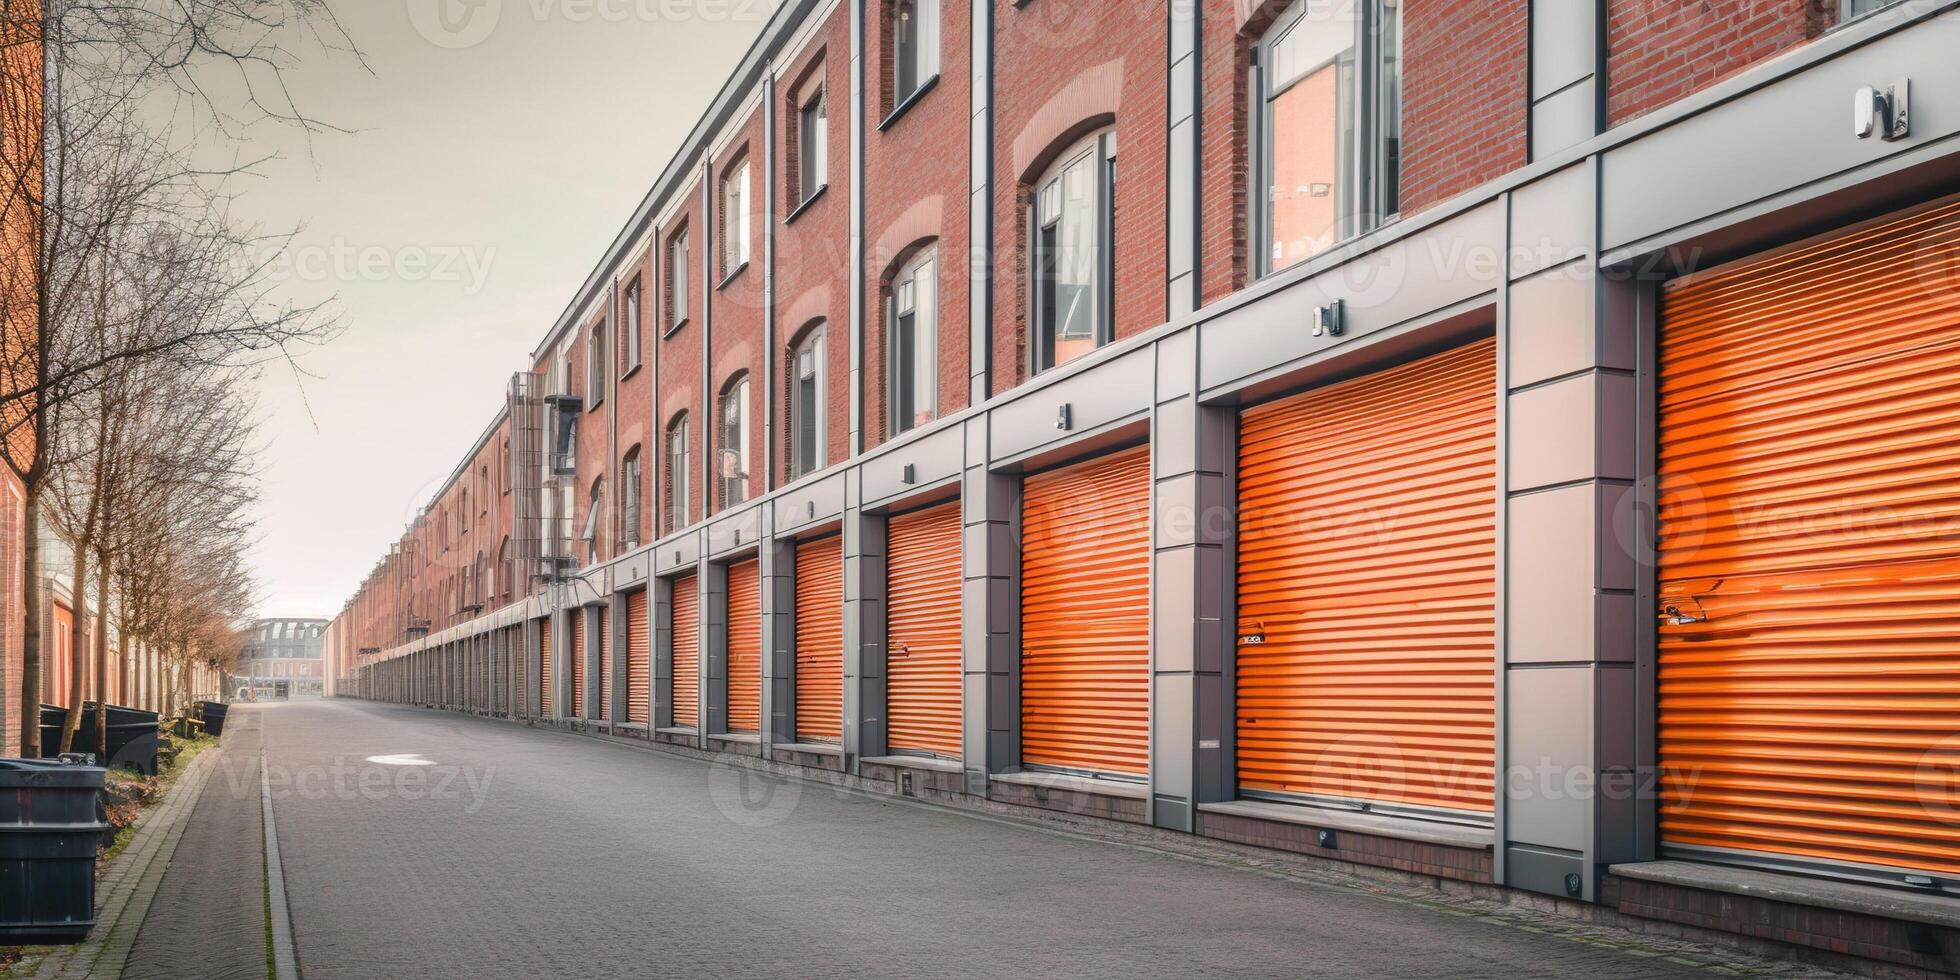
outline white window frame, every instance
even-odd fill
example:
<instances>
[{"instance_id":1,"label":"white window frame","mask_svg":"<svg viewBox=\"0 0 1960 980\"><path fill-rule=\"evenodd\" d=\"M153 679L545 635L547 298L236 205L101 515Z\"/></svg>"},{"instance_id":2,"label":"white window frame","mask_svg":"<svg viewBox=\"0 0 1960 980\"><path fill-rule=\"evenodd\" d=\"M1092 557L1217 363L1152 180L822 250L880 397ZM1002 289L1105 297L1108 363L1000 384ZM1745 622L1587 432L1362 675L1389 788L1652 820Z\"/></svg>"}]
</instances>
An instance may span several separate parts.
<instances>
[{"instance_id":1,"label":"white window frame","mask_svg":"<svg viewBox=\"0 0 1960 980\"><path fill-rule=\"evenodd\" d=\"M1356 10L1353 52L1356 79L1349 111L1355 121L1355 139L1343 162L1353 177L1344 193L1348 199L1337 211L1341 224L1331 245L1315 254L1330 252L1339 244L1395 221L1400 213L1400 110L1404 20L1399 8L1404 0L1331 0L1335 4L1353 4ZM1278 16L1255 45L1250 90L1256 103L1250 113L1253 129L1251 170L1254 276L1260 278L1313 257L1309 256L1281 265L1273 257L1272 180L1276 136L1272 102L1306 75L1300 74L1273 87L1274 49L1307 20L1310 10L1324 6L1329 0L1296 0ZM1379 27L1390 15L1394 10L1394 43L1385 44ZM1393 129L1397 143L1393 179L1386 133ZM1386 67L1390 61L1396 63L1392 76ZM1393 98L1384 97L1393 84Z\"/></svg>"},{"instance_id":2,"label":"white window frame","mask_svg":"<svg viewBox=\"0 0 1960 980\"><path fill-rule=\"evenodd\" d=\"M587 377L591 397L587 399L586 411L595 410L605 399L610 374L607 369L610 362L605 347L606 321L602 318L593 325L587 339Z\"/></svg>"},{"instance_id":3,"label":"white window frame","mask_svg":"<svg viewBox=\"0 0 1960 980\"><path fill-rule=\"evenodd\" d=\"M1095 278L1091 321L1095 348L1108 344L1113 338L1114 274L1114 193L1117 152L1114 130L1104 130L1083 139L1061 155L1035 184L1029 208L1028 322L1033 335L1029 350L1033 374L1057 367L1049 344L1051 325L1044 313L1042 233L1060 222L1061 180L1073 166L1089 161L1093 166L1095 236Z\"/></svg>"},{"instance_id":4,"label":"white window frame","mask_svg":"<svg viewBox=\"0 0 1960 980\"><path fill-rule=\"evenodd\" d=\"M717 412L718 446L716 471L720 505L724 508L745 502L748 498L749 488L748 484L752 465L749 403L751 384L749 376L743 373L738 380L724 389ZM726 455L731 449L739 466L738 472L732 475L727 472ZM731 423L728 413L733 407L738 417ZM732 428L734 446L729 445Z\"/></svg>"},{"instance_id":5,"label":"white window frame","mask_svg":"<svg viewBox=\"0 0 1960 980\"><path fill-rule=\"evenodd\" d=\"M642 521L643 473L643 448L634 445L622 459L621 468L622 487L621 500L622 543L628 549L640 546L640 526Z\"/></svg>"},{"instance_id":6,"label":"white window frame","mask_svg":"<svg viewBox=\"0 0 1960 980\"><path fill-rule=\"evenodd\" d=\"M665 250L668 263L666 279L667 285L668 331L676 329L687 321L689 296L690 229L684 226L669 239Z\"/></svg>"},{"instance_id":7,"label":"white window frame","mask_svg":"<svg viewBox=\"0 0 1960 980\"><path fill-rule=\"evenodd\" d=\"M827 187L827 155L828 131L826 86L818 82L812 95L801 104L798 113L798 188L799 204L808 201Z\"/></svg>"},{"instance_id":8,"label":"white window frame","mask_svg":"<svg viewBox=\"0 0 1960 980\"><path fill-rule=\"evenodd\" d=\"M896 436L938 418L937 369L926 370L921 376L911 378L914 388L915 406L924 405L923 418L911 417L901 411L901 393L905 380L920 363L936 367L938 354L939 270L936 244L924 248L906 262L892 282L888 305L886 347L887 399L890 435ZM911 358L900 358L901 325L908 315L913 318L913 330L916 341L922 348Z\"/></svg>"},{"instance_id":9,"label":"white window frame","mask_svg":"<svg viewBox=\"0 0 1960 980\"><path fill-rule=\"evenodd\" d=\"M722 180L720 209L722 221L722 273L724 280L734 275L749 263L751 255L750 212L750 163L745 157L739 164L728 172Z\"/></svg>"},{"instance_id":10,"label":"white window frame","mask_svg":"<svg viewBox=\"0 0 1960 980\"><path fill-rule=\"evenodd\" d=\"M641 366L642 350L642 340L640 334L642 328L641 313L642 293L641 280L636 277L627 287L622 302L624 309L621 319L623 327L621 350L623 359L622 376Z\"/></svg>"},{"instance_id":11,"label":"white window frame","mask_svg":"<svg viewBox=\"0 0 1960 980\"><path fill-rule=\"evenodd\" d=\"M791 473L793 479L821 470L826 465L827 445L827 323L813 327L793 351L787 368L792 390L788 399ZM808 413L799 412L797 404L806 364L811 368L812 410ZM810 448L806 459L803 447L803 426L807 420L810 427Z\"/></svg>"},{"instance_id":12,"label":"white window frame","mask_svg":"<svg viewBox=\"0 0 1960 980\"><path fill-rule=\"evenodd\" d=\"M668 476L667 499L667 516L670 531L677 531L688 526L690 466L689 417L684 411L672 421L663 435L665 442L663 452L666 464L663 468Z\"/></svg>"}]
</instances>

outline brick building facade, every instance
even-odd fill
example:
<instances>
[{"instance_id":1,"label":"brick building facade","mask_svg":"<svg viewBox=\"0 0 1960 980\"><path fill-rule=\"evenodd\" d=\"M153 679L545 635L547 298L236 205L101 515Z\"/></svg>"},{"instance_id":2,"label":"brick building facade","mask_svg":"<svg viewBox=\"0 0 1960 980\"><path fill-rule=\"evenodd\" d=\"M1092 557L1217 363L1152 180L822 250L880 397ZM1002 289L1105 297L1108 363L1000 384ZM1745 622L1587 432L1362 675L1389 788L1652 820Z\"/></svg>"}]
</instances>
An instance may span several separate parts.
<instances>
[{"instance_id":1,"label":"brick building facade","mask_svg":"<svg viewBox=\"0 0 1960 980\"><path fill-rule=\"evenodd\" d=\"M1822 960L1855 954L1911 972L1955 969L1960 665L1933 643L1959 554L1898 524L1960 517L1938 492L1960 413L1936 380L1954 326L1959 118L1945 110L1960 22L1940 0L1733 0L1715 3L1212 0L1192 4L806 0L785 3L510 387L504 411L328 630L339 693L466 710L834 771L875 789L1056 808L1440 877L1673 930L1752 936ZM758 694L736 660L760 646ZM1854 132L1853 95L1876 123Z\"/></svg>"}]
</instances>

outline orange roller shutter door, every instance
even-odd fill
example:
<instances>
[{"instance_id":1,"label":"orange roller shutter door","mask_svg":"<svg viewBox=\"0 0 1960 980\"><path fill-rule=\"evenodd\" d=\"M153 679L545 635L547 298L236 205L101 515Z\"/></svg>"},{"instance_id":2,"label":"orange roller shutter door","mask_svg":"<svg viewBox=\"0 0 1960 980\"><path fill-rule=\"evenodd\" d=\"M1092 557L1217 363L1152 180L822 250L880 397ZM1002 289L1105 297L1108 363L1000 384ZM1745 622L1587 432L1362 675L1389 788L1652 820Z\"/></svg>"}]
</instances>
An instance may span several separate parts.
<instances>
[{"instance_id":1,"label":"orange roller shutter door","mask_svg":"<svg viewBox=\"0 0 1960 980\"><path fill-rule=\"evenodd\" d=\"M1495 341L1487 339L1248 409L1241 415L1238 482L1240 504L1237 575L1239 644L1236 653L1236 755L1239 787L1246 791L1484 815L1493 811L1495 758L1496 414Z\"/></svg>"},{"instance_id":2,"label":"orange roller shutter door","mask_svg":"<svg viewBox=\"0 0 1960 980\"><path fill-rule=\"evenodd\" d=\"M540 632L541 715L549 718L552 713L554 684L553 683L553 653L551 623L549 618L538 620Z\"/></svg>"},{"instance_id":3,"label":"orange roller shutter door","mask_svg":"<svg viewBox=\"0 0 1960 980\"><path fill-rule=\"evenodd\" d=\"M650 684L648 594L644 591L627 594L627 629L627 722L631 724L645 724L648 720Z\"/></svg>"},{"instance_id":4,"label":"orange roller shutter door","mask_svg":"<svg viewBox=\"0 0 1960 980\"><path fill-rule=\"evenodd\" d=\"M595 662L599 675L599 702L597 714L600 719L610 721L612 716L612 670L608 660L608 640L611 611L609 607L600 607L597 617L598 628L594 637L596 652Z\"/></svg>"},{"instance_id":5,"label":"orange roller shutter door","mask_svg":"<svg viewBox=\"0 0 1960 980\"><path fill-rule=\"evenodd\" d=\"M795 728L798 741L833 742L841 741L842 689L843 615L841 536L831 535L797 545L795 586L796 602Z\"/></svg>"},{"instance_id":6,"label":"orange roller shutter door","mask_svg":"<svg viewBox=\"0 0 1960 980\"><path fill-rule=\"evenodd\" d=\"M689 575L673 581L671 614L672 632L670 693L673 709L673 725L699 729L699 634L698 615L699 601L696 576Z\"/></svg>"},{"instance_id":7,"label":"orange roller shutter door","mask_svg":"<svg viewBox=\"0 0 1960 980\"><path fill-rule=\"evenodd\" d=\"M1149 543L1150 453L1146 445L1027 477L1024 488L1022 568L1022 759L1031 765L1134 776L1147 775L1149 709Z\"/></svg>"},{"instance_id":8,"label":"orange roller shutter door","mask_svg":"<svg viewBox=\"0 0 1960 980\"><path fill-rule=\"evenodd\" d=\"M759 731L760 703L761 619L759 566L755 559L730 565L728 571L728 607L727 668L728 730L735 733L754 733Z\"/></svg>"},{"instance_id":9,"label":"orange roller shutter door","mask_svg":"<svg viewBox=\"0 0 1960 980\"><path fill-rule=\"evenodd\" d=\"M890 518L887 549L887 738L890 749L932 753L956 759L962 755L961 504L954 502Z\"/></svg>"},{"instance_id":10,"label":"orange roller shutter door","mask_svg":"<svg viewBox=\"0 0 1960 980\"><path fill-rule=\"evenodd\" d=\"M576 608L570 611L571 635L570 672L573 691L573 704L572 717L586 718L584 685L586 660L585 633L585 609Z\"/></svg>"},{"instance_id":11,"label":"orange roller shutter door","mask_svg":"<svg viewBox=\"0 0 1960 980\"><path fill-rule=\"evenodd\" d=\"M1805 866L1887 881L1960 874L1960 536L1960 202L1885 218L1672 282L1663 290L1659 378L1659 738L1662 769L1661 838L1669 853Z\"/></svg>"}]
</instances>

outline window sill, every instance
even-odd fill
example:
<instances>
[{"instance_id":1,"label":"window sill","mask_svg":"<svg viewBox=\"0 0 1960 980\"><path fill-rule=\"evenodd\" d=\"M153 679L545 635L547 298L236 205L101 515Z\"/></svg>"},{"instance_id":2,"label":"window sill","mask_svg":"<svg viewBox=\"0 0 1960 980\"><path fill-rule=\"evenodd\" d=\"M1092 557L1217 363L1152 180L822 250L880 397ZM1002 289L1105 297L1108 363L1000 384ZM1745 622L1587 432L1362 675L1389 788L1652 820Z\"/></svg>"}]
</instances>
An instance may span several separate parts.
<instances>
[{"instance_id":1,"label":"window sill","mask_svg":"<svg viewBox=\"0 0 1960 980\"><path fill-rule=\"evenodd\" d=\"M881 133L888 129L915 104L937 86L940 76L936 74L920 83L914 90L895 106L891 112L878 124L877 128Z\"/></svg>"},{"instance_id":2,"label":"window sill","mask_svg":"<svg viewBox=\"0 0 1960 980\"><path fill-rule=\"evenodd\" d=\"M599 410L604 404L604 398L599 398L590 403L585 409L585 414L590 414Z\"/></svg>"},{"instance_id":3,"label":"window sill","mask_svg":"<svg viewBox=\"0 0 1960 980\"><path fill-rule=\"evenodd\" d=\"M750 260L744 260L725 274L716 286L717 291L723 290L739 277L750 265Z\"/></svg>"},{"instance_id":4,"label":"window sill","mask_svg":"<svg viewBox=\"0 0 1960 980\"><path fill-rule=\"evenodd\" d=\"M668 326L662 333L662 339L669 339L689 324L689 320L684 317Z\"/></svg>"},{"instance_id":5,"label":"window sill","mask_svg":"<svg viewBox=\"0 0 1960 980\"><path fill-rule=\"evenodd\" d=\"M783 219L783 223L787 225L792 222L809 208L819 199L823 197L828 187L827 183L820 186L792 209Z\"/></svg>"},{"instance_id":6,"label":"window sill","mask_svg":"<svg viewBox=\"0 0 1960 980\"><path fill-rule=\"evenodd\" d=\"M643 364L634 364L619 376L618 381L623 382L635 376L642 370Z\"/></svg>"}]
</instances>

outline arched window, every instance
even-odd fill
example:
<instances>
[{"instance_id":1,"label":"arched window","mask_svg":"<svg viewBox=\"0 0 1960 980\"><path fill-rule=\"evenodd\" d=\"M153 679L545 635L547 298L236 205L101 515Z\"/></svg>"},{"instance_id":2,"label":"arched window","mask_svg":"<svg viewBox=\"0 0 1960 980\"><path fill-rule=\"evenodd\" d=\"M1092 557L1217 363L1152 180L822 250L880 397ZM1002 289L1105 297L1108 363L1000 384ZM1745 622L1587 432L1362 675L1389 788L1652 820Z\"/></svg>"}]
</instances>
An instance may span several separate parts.
<instances>
[{"instance_id":1,"label":"arched window","mask_svg":"<svg viewBox=\"0 0 1960 980\"><path fill-rule=\"evenodd\" d=\"M621 465L621 529L623 551L635 548L641 544L643 478L640 447L636 445L627 450Z\"/></svg>"},{"instance_id":2,"label":"arched window","mask_svg":"<svg viewBox=\"0 0 1960 980\"><path fill-rule=\"evenodd\" d=\"M819 469L824 465L827 404L825 395L827 367L824 324L819 323L809 329L790 352L789 370L786 375L789 391L787 402L790 468L790 478L795 479Z\"/></svg>"},{"instance_id":3,"label":"arched window","mask_svg":"<svg viewBox=\"0 0 1960 980\"><path fill-rule=\"evenodd\" d=\"M906 261L892 281L889 295L886 358L890 433L897 436L937 417L937 277L936 246L927 246Z\"/></svg>"},{"instance_id":4,"label":"arched window","mask_svg":"<svg viewBox=\"0 0 1960 980\"><path fill-rule=\"evenodd\" d=\"M580 539L587 543L588 563L597 563L601 554L601 530L598 518L603 509L604 476L602 475L594 479L590 487L586 519Z\"/></svg>"},{"instance_id":5,"label":"arched window","mask_svg":"<svg viewBox=\"0 0 1960 980\"><path fill-rule=\"evenodd\" d=\"M669 425L666 436L666 529L670 532L687 526L689 510L688 487L690 479L688 425L687 412L681 412Z\"/></svg>"},{"instance_id":6,"label":"arched window","mask_svg":"<svg viewBox=\"0 0 1960 980\"><path fill-rule=\"evenodd\" d=\"M750 393L750 382L747 374L741 374L723 388L718 415L719 426L716 465L719 505L724 508L744 501L748 498L750 465L750 442L748 420L748 405Z\"/></svg>"},{"instance_id":7,"label":"arched window","mask_svg":"<svg viewBox=\"0 0 1960 980\"><path fill-rule=\"evenodd\" d=\"M1108 342L1112 334L1114 203L1116 149L1114 133L1106 130L1091 136L1066 151L1033 188L1031 207L1031 313L1033 370L1037 372L1063 364Z\"/></svg>"},{"instance_id":8,"label":"arched window","mask_svg":"<svg viewBox=\"0 0 1960 980\"><path fill-rule=\"evenodd\" d=\"M514 559L510 551L510 538L506 535L500 542L497 550L499 573L501 580L498 591L502 601L508 603L512 598L513 585L515 576Z\"/></svg>"}]
</instances>

